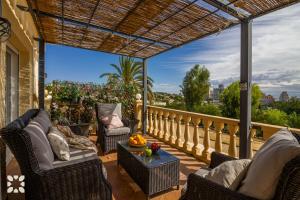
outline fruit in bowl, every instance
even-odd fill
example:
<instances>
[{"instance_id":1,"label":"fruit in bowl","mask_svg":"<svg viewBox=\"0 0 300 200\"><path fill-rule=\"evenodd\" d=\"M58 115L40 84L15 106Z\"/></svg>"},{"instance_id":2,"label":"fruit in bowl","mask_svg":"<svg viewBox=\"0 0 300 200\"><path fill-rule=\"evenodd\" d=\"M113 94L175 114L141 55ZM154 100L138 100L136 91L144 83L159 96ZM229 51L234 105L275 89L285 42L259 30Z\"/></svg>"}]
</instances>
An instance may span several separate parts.
<instances>
[{"instance_id":1,"label":"fruit in bowl","mask_svg":"<svg viewBox=\"0 0 300 200\"><path fill-rule=\"evenodd\" d=\"M154 153L154 154L158 152L158 151L161 147L160 144L156 143L158 142L154 142L150 145L151 151L152 149L152 153Z\"/></svg>"},{"instance_id":2,"label":"fruit in bowl","mask_svg":"<svg viewBox=\"0 0 300 200\"><path fill-rule=\"evenodd\" d=\"M136 134L131 136L130 135L129 141L129 145L134 146L141 147L146 145L147 141L141 134Z\"/></svg>"}]
</instances>

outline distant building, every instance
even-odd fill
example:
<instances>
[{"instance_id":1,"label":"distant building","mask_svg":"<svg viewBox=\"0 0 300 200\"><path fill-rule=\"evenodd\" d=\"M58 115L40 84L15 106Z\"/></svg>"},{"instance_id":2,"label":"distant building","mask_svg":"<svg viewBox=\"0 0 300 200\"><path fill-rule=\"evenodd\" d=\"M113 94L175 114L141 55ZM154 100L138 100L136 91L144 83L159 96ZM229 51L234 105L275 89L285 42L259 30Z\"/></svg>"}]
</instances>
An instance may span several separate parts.
<instances>
[{"instance_id":1,"label":"distant building","mask_svg":"<svg viewBox=\"0 0 300 200\"><path fill-rule=\"evenodd\" d=\"M287 92L288 91L284 91L280 94L279 101L284 102L288 102L289 100L289 96Z\"/></svg>"},{"instance_id":2,"label":"distant building","mask_svg":"<svg viewBox=\"0 0 300 200\"><path fill-rule=\"evenodd\" d=\"M264 93L261 101L262 105L269 105L275 102L275 100L273 96L271 95L264 95Z\"/></svg>"},{"instance_id":3,"label":"distant building","mask_svg":"<svg viewBox=\"0 0 300 200\"><path fill-rule=\"evenodd\" d=\"M219 101L220 99L220 95L224 90L224 85L223 84L219 84L218 88L214 88L213 91L213 100L215 101Z\"/></svg>"}]
</instances>

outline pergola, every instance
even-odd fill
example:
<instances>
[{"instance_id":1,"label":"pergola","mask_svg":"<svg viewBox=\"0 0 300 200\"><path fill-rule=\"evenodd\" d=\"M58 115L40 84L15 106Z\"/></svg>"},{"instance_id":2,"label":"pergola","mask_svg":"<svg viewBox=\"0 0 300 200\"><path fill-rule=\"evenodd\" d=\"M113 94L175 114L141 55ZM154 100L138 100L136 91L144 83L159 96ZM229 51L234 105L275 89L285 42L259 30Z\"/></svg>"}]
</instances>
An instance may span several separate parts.
<instances>
[{"instance_id":1,"label":"pergola","mask_svg":"<svg viewBox=\"0 0 300 200\"><path fill-rule=\"evenodd\" d=\"M250 147L251 112L251 89L252 67L252 19L291 5L300 2L300 0L50 0L27 0L28 7L17 5L20 9L31 13L39 33L39 97L40 107L44 108L45 43L50 43L70 46L103 52L134 57L143 59L143 74L144 78L143 97L143 127L146 131L147 89L147 59L183 45L240 24L241 28L240 91L240 149L239 153L241 158L249 157Z\"/></svg>"}]
</instances>

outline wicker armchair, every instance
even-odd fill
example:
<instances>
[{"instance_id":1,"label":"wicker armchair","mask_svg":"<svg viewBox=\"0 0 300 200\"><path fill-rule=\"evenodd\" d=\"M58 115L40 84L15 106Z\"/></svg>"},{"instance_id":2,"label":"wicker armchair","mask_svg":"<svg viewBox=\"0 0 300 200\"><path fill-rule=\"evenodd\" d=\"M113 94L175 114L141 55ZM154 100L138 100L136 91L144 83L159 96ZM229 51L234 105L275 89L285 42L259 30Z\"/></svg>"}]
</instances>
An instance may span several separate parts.
<instances>
[{"instance_id":1,"label":"wicker armchair","mask_svg":"<svg viewBox=\"0 0 300 200\"><path fill-rule=\"evenodd\" d=\"M120 141L127 141L129 138L131 130L130 127L130 122L128 119L122 118L121 109L121 104L108 104L96 103L95 108L96 112L97 124L97 131L96 129L97 137L97 144L100 144L101 149L103 154L106 154L111 151L117 149L117 142ZM112 130L107 129L105 125L102 123L101 118L105 116L107 116L112 114L114 113L118 114L124 125L124 127Z\"/></svg>"},{"instance_id":2,"label":"wicker armchair","mask_svg":"<svg viewBox=\"0 0 300 200\"><path fill-rule=\"evenodd\" d=\"M256 199L231 190L224 187L195 174L189 174L187 184L187 189L183 196L179 199L184 200L256 200ZM300 156L297 156L286 164L281 174L279 182L277 186L275 196L272 200L296 200L300 199ZM224 161L236 159L219 153L212 153L210 168L215 168Z\"/></svg>"},{"instance_id":3,"label":"wicker armchair","mask_svg":"<svg viewBox=\"0 0 300 200\"><path fill-rule=\"evenodd\" d=\"M95 157L90 157L90 159L80 159L75 162L67 164L70 161L59 161L60 165L49 170L40 170L32 145L29 134L22 128L26 127L30 120L38 114L39 110L33 109L28 111L22 116L14 121L4 128L0 130L0 134L5 142L9 147L17 160L21 169L21 173L25 176L25 197L29 200L65 200L67 199L80 200L84 199L89 200L112 200L112 192L111 187L104 175L104 169L101 162L95 153Z\"/></svg>"}]
</instances>

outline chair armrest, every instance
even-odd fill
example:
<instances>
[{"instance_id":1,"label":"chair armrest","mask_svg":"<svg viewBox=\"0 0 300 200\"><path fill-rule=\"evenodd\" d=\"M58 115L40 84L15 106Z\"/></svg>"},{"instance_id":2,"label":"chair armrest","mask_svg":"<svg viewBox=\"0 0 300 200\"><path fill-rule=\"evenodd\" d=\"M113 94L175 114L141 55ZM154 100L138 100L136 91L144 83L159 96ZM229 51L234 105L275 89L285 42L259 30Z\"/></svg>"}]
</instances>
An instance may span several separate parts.
<instances>
[{"instance_id":1,"label":"chair armrest","mask_svg":"<svg viewBox=\"0 0 300 200\"><path fill-rule=\"evenodd\" d=\"M41 184L42 184L43 192L42 196L49 197L44 199L57 199L57 195L64 195L64 198L60 199L95 199L112 200L112 191L111 186L104 176L102 169L102 162L98 158L91 160L52 169L46 171L42 171L38 173Z\"/></svg>"},{"instance_id":2,"label":"chair armrest","mask_svg":"<svg viewBox=\"0 0 300 200\"><path fill-rule=\"evenodd\" d=\"M196 199L207 200L225 200L223 199L230 200L256 200L256 199L231 190L220 185L210 181L204 178L193 173L188 176L187 186L187 190L185 194L179 199L184 200L192 200Z\"/></svg>"},{"instance_id":3,"label":"chair armrest","mask_svg":"<svg viewBox=\"0 0 300 200\"><path fill-rule=\"evenodd\" d=\"M235 160L236 160L236 158L229 156L226 155L221 153L216 152L212 152L211 156L211 160L209 168L213 169L214 168L226 161Z\"/></svg>"}]
</instances>

